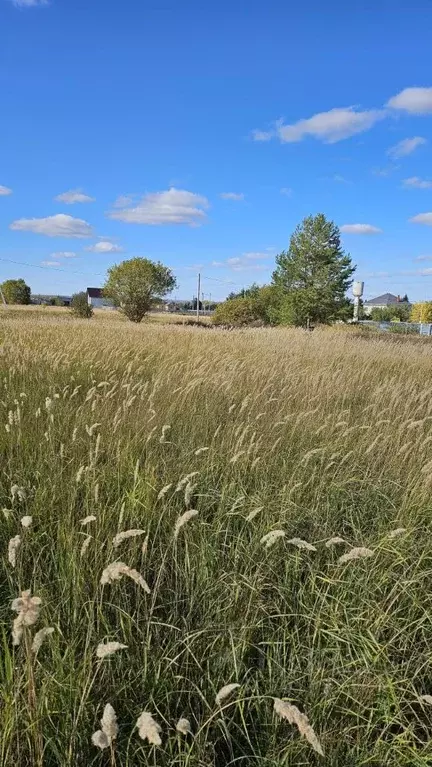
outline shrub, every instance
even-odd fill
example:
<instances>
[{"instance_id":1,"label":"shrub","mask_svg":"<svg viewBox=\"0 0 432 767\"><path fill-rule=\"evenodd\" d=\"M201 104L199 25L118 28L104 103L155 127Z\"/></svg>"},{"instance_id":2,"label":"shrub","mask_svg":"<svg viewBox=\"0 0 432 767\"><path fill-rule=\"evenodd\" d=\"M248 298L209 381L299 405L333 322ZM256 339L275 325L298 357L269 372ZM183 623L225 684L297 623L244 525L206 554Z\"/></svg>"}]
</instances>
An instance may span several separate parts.
<instances>
[{"instance_id":1,"label":"shrub","mask_svg":"<svg viewBox=\"0 0 432 767\"><path fill-rule=\"evenodd\" d=\"M71 312L75 317L84 318L90 319L93 315L93 308L88 302L87 296L86 292L80 292L72 296L71 303Z\"/></svg>"}]
</instances>

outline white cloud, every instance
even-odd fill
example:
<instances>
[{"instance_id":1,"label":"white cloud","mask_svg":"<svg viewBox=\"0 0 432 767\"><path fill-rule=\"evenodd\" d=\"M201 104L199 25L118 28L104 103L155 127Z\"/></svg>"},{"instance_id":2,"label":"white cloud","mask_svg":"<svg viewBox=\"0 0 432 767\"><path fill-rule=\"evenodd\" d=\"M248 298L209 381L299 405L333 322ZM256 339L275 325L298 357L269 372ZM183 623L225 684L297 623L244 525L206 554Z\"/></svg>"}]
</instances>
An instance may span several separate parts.
<instances>
[{"instance_id":1,"label":"white cloud","mask_svg":"<svg viewBox=\"0 0 432 767\"><path fill-rule=\"evenodd\" d=\"M122 247L111 242L103 240L93 245L86 247L84 250L97 253L118 253L123 252L124 249Z\"/></svg>"},{"instance_id":2,"label":"white cloud","mask_svg":"<svg viewBox=\"0 0 432 767\"><path fill-rule=\"evenodd\" d=\"M347 184L351 183L343 176L338 174L335 174L332 178L333 181L337 183Z\"/></svg>"},{"instance_id":3,"label":"white cloud","mask_svg":"<svg viewBox=\"0 0 432 767\"><path fill-rule=\"evenodd\" d=\"M432 182L415 176L403 180L403 185L409 188L428 189L432 188Z\"/></svg>"},{"instance_id":4,"label":"white cloud","mask_svg":"<svg viewBox=\"0 0 432 767\"><path fill-rule=\"evenodd\" d=\"M280 194L285 195L283 196L291 197L293 192L292 188L286 187L282 187L280 190Z\"/></svg>"},{"instance_id":5,"label":"white cloud","mask_svg":"<svg viewBox=\"0 0 432 767\"><path fill-rule=\"evenodd\" d=\"M60 262L58 261L57 261L46 260L41 262L41 265L47 267L56 267L60 266Z\"/></svg>"},{"instance_id":6,"label":"white cloud","mask_svg":"<svg viewBox=\"0 0 432 767\"><path fill-rule=\"evenodd\" d=\"M403 110L409 113L419 115L432 113L432 87L411 87L403 90L387 102L387 106L394 109Z\"/></svg>"},{"instance_id":7,"label":"white cloud","mask_svg":"<svg viewBox=\"0 0 432 767\"><path fill-rule=\"evenodd\" d=\"M428 261L432 260L432 255L421 255L415 258L414 257L414 261L419 262L424 261Z\"/></svg>"},{"instance_id":8,"label":"white cloud","mask_svg":"<svg viewBox=\"0 0 432 767\"><path fill-rule=\"evenodd\" d=\"M224 193L220 193L219 197L225 200L240 201L244 200L245 195L242 193L226 192L222 192Z\"/></svg>"},{"instance_id":9,"label":"white cloud","mask_svg":"<svg viewBox=\"0 0 432 767\"><path fill-rule=\"evenodd\" d=\"M423 224L425 225L432 226L432 212L427 212L425 213L421 213L409 219L410 222L415 223Z\"/></svg>"},{"instance_id":10,"label":"white cloud","mask_svg":"<svg viewBox=\"0 0 432 767\"><path fill-rule=\"evenodd\" d=\"M12 189L2 185L0 185L0 196L7 196L12 194Z\"/></svg>"},{"instance_id":11,"label":"white cloud","mask_svg":"<svg viewBox=\"0 0 432 767\"><path fill-rule=\"evenodd\" d=\"M147 194L133 207L126 206L118 210L113 210L108 214L110 218L128 223L155 225L174 224L186 224L192 226L198 226L206 217L205 210L210 206L206 197L184 190L171 187L169 190Z\"/></svg>"},{"instance_id":12,"label":"white cloud","mask_svg":"<svg viewBox=\"0 0 432 767\"><path fill-rule=\"evenodd\" d=\"M277 122L273 131L269 134L259 131L253 133L255 140L267 140L272 137L278 137L282 143L299 142L309 135L326 143L334 143L370 129L375 123L385 117L385 111L376 109L361 111L356 111L355 106L344 108L335 108L325 112L315 114L310 118L301 120L293 124L284 124L282 120Z\"/></svg>"},{"instance_id":13,"label":"white cloud","mask_svg":"<svg viewBox=\"0 0 432 767\"><path fill-rule=\"evenodd\" d=\"M16 231L27 231L51 237L80 238L87 238L93 236L93 228L85 221L66 214L57 214L43 218L20 219L11 223L9 228Z\"/></svg>"},{"instance_id":14,"label":"white cloud","mask_svg":"<svg viewBox=\"0 0 432 767\"><path fill-rule=\"evenodd\" d=\"M345 224L340 227L340 231L347 234L365 235L369 235L381 233L382 231L381 229L375 226L368 224L357 223L355 224Z\"/></svg>"},{"instance_id":15,"label":"white cloud","mask_svg":"<svg viewBox=\"0 0 432 767\"><path fill-rule=\"evenodd\" d=\"M251 252L247 252L243 254L243 258L247 260L260 260L265 259L269 257L269 252L266 252L255 251ZM270 251L274 250L274 248L270 248L266 251Z\"/></svg>"},{"instance_id":16,"label":"white cloud","mask_svg":"<svg viewBox=\"0 0 432 767\"><path fill-rule=\"evenodd\" d=\"M66 258L74 258L78 256L75 252L67 251L61 251L59 252L55 252L51 254L51 255L53 259Z\"/></svg>"},{"instance_id":17,"label":"white cloud","mask_svg":"<svg viewBox=\"0 0 432 767\"><path fill-rule=\"evenodd\" d=\"M269 267L265 264L259 264L254 262L270 257L268 253L254 252L248 252L239 257L232 257L222 261L213 261L210 266L217 268L226 268L235 271L263 271Z\"/></svg>"},{"instance_id":18,"label":"white cloud","mask_svg":"<svg viewBox=\"0 0 432 767\"><path fill-rule=\"evenodd\" d=\"M258 130L257 129L252 131L252 137L254 141L262 142L266 142L270 140L274 137L274 132L273 130L269 131L266 131Z\"/></svg>"},{"instance_id":19,"label":"white cloud","mask_svg":"<svg viewBox=\"0 0 432 767\"><path fill-rule=\"evenodd\" d=\"M115 201L113 204L114 209L115 208L123 208L132 205L136 198L134 195L120 195Z\"/></svg>"},{"instance_id":20,"label":"white cloud","mask_svg":"<svg viewBox=\"0 0 432 767\"><path fill-rule=\"evenodd\" d=\"M425 145L428 142L425 138L417 136L418 137L409 138L402 140L397 144L389 149L386 153L393 159L398 159L408 155L415 151L419 146Z\"/></svg>"},{"instance_id":21,"label":"white cloud","mask_svg":"<svg viewBox=\"0 0 432 767\"><path fill-rule=\"evenodd\" d=\"M84 193L79 189L66 191L58 195L54 199L55 201L64 203L69 205L79 203L87 203L94 202L95 199Z\"/></svg>"},{"instance_id":22,"label":"white cloud","mask_svg":"<svg viewBox=\"0 0 432 767\"><path fill-rule=\"evenodd\" d=\"M15 6L24 8L28 7L32 7L48 5L48 0L11 0L12 2Z\"/></svg>"}]
</instances>

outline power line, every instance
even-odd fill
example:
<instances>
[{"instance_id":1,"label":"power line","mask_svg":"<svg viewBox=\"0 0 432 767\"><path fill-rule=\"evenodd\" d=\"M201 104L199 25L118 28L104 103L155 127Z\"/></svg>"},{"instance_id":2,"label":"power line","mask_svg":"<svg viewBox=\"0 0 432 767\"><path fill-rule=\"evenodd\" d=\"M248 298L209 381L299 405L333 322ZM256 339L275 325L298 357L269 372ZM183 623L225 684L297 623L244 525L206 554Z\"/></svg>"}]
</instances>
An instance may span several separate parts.
<instances>
[{"instance_id":1,"label":"power line","mask_svg":"<svg viewBox=\"0 0 432 767\"><path fill-rule=\"evenodd\" d=\"M73 274L83 276L104 276L105 273L88 273L80 271L74 271L63 269L60 267L51 267L43 265L32 264L25 262L17 261L9 259L0 258L0 261L28 267L31 268L45 269L51 271L55 271L62 272L68 274Z\"/></svg>"}]
</instances>

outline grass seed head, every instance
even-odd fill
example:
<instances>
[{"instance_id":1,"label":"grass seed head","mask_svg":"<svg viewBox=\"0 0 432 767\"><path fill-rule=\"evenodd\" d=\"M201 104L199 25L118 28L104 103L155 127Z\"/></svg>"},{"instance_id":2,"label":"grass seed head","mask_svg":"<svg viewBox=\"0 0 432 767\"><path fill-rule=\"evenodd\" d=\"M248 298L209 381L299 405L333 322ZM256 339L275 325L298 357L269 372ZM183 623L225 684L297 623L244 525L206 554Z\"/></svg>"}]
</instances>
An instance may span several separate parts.
<instances>
[{"instance_id":1,"label":"grass seed head","mask_svg":"<svg viewBox=\"0 0 432 767\"><path fill-rule=\"evenodd\" d=\"M37 621L39 616L40 608L42 601L38 596L30 597L30 590L21 592L21 596L13 600L11 605L11 609L18 613L18 617L13 621L12 636L14 645L19 645L21 640L24 628L34 625Z\"/></svg>"},{"instance_id":2,"label":"grass seed head","mask_svg":"<svg viewBox=\"0 0 432 767\"><path fill-rule=\"evenodd\" d=\"M79 521L82 526L85 526L89 524L91 522L96 521L96 516L94 515L89 515Z\"/></svg>"},{"instance_id":3,"label":"grass seed head","mask_svg":"<svg viewBox=\"0 0 432 767\"><path fill-rule=\"evenodd\" d=\"M109 747L110 743L105 733L101 730L97 730L96 732L92 734L92 739L91 737L92 742L95 746L101 750L103 750Z\"/></svg>"},{"instance_id":4,"label":"grass seed head","mask_svg":"<svg viewBox=\"0 0 432 767\"><path fill-rule=\"evenodd\" d=\"M249 522L253 521L253 519L265 508L262 506L254 509L250 511L246 518L246 521Z\"/></svg>"},{"instance_id":5,"label":"grass seed head","mask_svg":"<svg viewBox=\"0 0 432 767\"><path fill-rule=\"evenodd\" d=\"M49 636L54 633L54 627L47 627L39 630L34 636L32 644L32 651L36 656L45 639Z\"/></svg>"},{"instance_id":6,"label":"grass seed head","mask_svg":"<svg viewBox=\"0 0 432 767\"><path fill-rule=\"evenodd\" d=\"M161 726L157 723L149 712L143 711L138 718L136 724L139 736L142 740L146 740L151 744L158 746L162 744L160 733L162 730Z\"/></svg>"},{"instance_id":7,"label":"grass seed head","mask_svg":"<svg viewBox=\"0 0 432 767\"><path fill-rule=\"evenodd\" d=\"M374 553L373 550L363 547L355 547L345 554L340 557L337 561L341 564L354 560L371 557Z\"/></svg>"},{"instance_id":8,"label":"grass seed head","mask_svg":"<svg viewBox=\"0 0 432 767\"><path fill-rule=\"evenodd\" d=\"M81 547L80 552L80 557L84 556L89 546L92 539L92 536L88 535L84 540Z\"/></svg>"},{"instance_id":9,"label":"grass seed head","mask_svg":"<svg viewBox=\"0 0 432 767\"><path fill-rule=\"evenodd\" d=\"M282 530L273 530L266 534L261 538L260 543L265 545L265 548L268 549L280 538L285 537L285 532Z\"/></svg>"},{"instance_id":10,"label":"grass seed head","mask_svg":"<svg viewBox=\"0 0 432 767\"><path fill-rule=\"evenodd\" d=\"M106 567L103 572L100 581L101 585L105 585L110 584L117 580L121 580L125 575L133 580L149 595L151 592L149 586L139 572L120 561L116 561Z\"/></svg>"},{"instance_id":11,"label":"grass seed head","mask_svg":"<svg viewBox=\"0 0 432 767\"><path fill-rule=\"evenodd\" d=\"M389 539L393 539L405 533L406 532L406 528L399 527L401 528L392 529L388 534Z\"/></svg>"},{"instance_id":12,"label":"grass seed head","mask_svg":"<svg viewBox=\"0 0 432 767\"><path fill-rule=\"evenodd\" d=\"M32 516L25 516L21 518L21 524L24 529L25 529L29 528L32 524L33 518L32 520Z\"/></svg>"},{"instance_id":13,"label":"grass seed head","mask_svg":"<svg viewBox=\"0 0 432 767\"><path fill-rule=\"evenodd\" d=\"M336 536L326 541L325 545L328 549L329 548L335 545L342 544L346 543L346 542L342 537Z\"/></svg>"},{"instance_id":14,"label":"grass seed head","mask_svg":"<svg viewBox=\"0 0 432 767\"><path fill-rule=\"evenodd\" d=\"M199 512L193 509L190 509L182 514L177 520L175 524L174 531L174 538L177 539L180 531L183 526L191 519L197 516Z\"/></svg>"},{"instance_id":15,"label":"grass seed head","mask_svg":"<svg viewBox=\"0 0 432 767\"><path fill-rule=\"evenodd\" d=\"M323 757L324 753L320 743L314 731L309 722L308 717L304 714L295 706L285 702L277 698L274 701L274 709L277 715L282 718L287 720L291 724L295 724L297 727L301 735L303 735L315 751Z\"/></svg>"},{"instance_id":16,"label":"grass seed head","mask_svg":"<svg viewBox=\"0 0 432 767\"><path fill-rule=\"evenodd\" d=\"M14 569L16 565L17 553L19 548L21 544L21 538L18 534L9 540L8 549L8 561Z\"/></svg>"},{"instance_id":17,"label":"grass seed head","mask_svg":"<svg viewBox=\"0 0 432 767\"><path fill-rule=\"evenodd\" d=\"M176 725L176 731L184 735L187 735L192 733L190 721L186 718L181 717L178 721Z\"/></svg>"},{"instance_id":18,"label":"grass seed head","mask_svg":"<svg viewBox=\"0 0 432 767\"><path fill-rule=\"evenodd\" d=\"M240 683L232 683L222 687L217 694L215 700L217 706L221 705L221 703L229 697L234 690L240 687Z\"/></svg>"},{"instance_id":19,"label":"grass seed head","mask_svg":"<svg viewBox=\"0 0 432 767\"><path fill-rule=\"evenodd\" d=\"M112 542L114 548L117 548L123 541L133 537L136 537L144 534L146 530L136 529L131 529L126 531L118 533L114 538Z\"/></svg>"},{"instance_id":20,"label":"grass seed head","mask_svg":"<svg viewBox=\"0 0 432 767\"><path fill-rule=\"evenodd\" d=\"M107 703L105 706L103 714L101 721L102 731L106 736L110 744L116 739L118 732L118 727L116 714L114 709L111 704Z\"/></svg>"},{"instance_id":21,"label":"grass seed head","mask_svg":"<svg viewBox=\"0 0 432 767\"><path fill-rule=\"evenodd\" d=\"M110 656L114 654L118 651L122 649L126 649L127 645L114 641L112 642L100 643L97 648L96 655L99 659L103 659Z\"/></svg>"},{"instance_id":22,"label":"grass seed head","mask_svg":"<svg viewBox=\"0 0 432 767\"><path fill-rule=\"evenodd\" d=\"M426 694L419 696L419 698L422 701L427 703L428 704L432 705L432 695L428 694Z\"/></svg>"},{"instance_id":23,"label":"grass seed head","mask_svg":"<svg viewBox=\"0 0 432 767\"><path fill-rule=\"evenodd\" d=\"M157 500L161 500L168 492L171 488L173 484L174 483L170 483L166 485L160 490L160 491L157 497Z\"/></svg>"},{"instance_id":24,"label":"grass seed head","mask_svg":"<svg viewBox=\"0 0 432 767\"><path fill-rule=\"evenodd\" d=\"M317 551L316 547L308 542L302 539L298 538L293 538L288 540L287 539L287 543L291 544L299 548L300 549L302 549L310 551Z\"/></svg>"}]
</instances>

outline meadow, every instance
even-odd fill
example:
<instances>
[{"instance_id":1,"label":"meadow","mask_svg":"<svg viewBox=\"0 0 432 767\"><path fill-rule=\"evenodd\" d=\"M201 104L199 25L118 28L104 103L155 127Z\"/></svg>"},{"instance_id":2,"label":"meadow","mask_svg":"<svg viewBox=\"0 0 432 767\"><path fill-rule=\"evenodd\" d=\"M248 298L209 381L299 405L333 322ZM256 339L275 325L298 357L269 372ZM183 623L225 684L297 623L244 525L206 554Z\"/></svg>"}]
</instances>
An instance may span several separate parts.
<instances>
[{"instance_id":1,"label":"meadow","mask_svg":"<svg viewBox=\"0 0 432 767\"><path fill-rule=\"evenodd\" d=\"M432 454L432 345L393 338L366 337L341 329L316 330L258 329L232 332L152 323L137 326L100 313L91 321L72 320L66 312L0 312L1 463L0 652L0 765L35 766L263 767L317 765L336 767L426 767L432 764Z\"/></svg>"}]
</instances>

